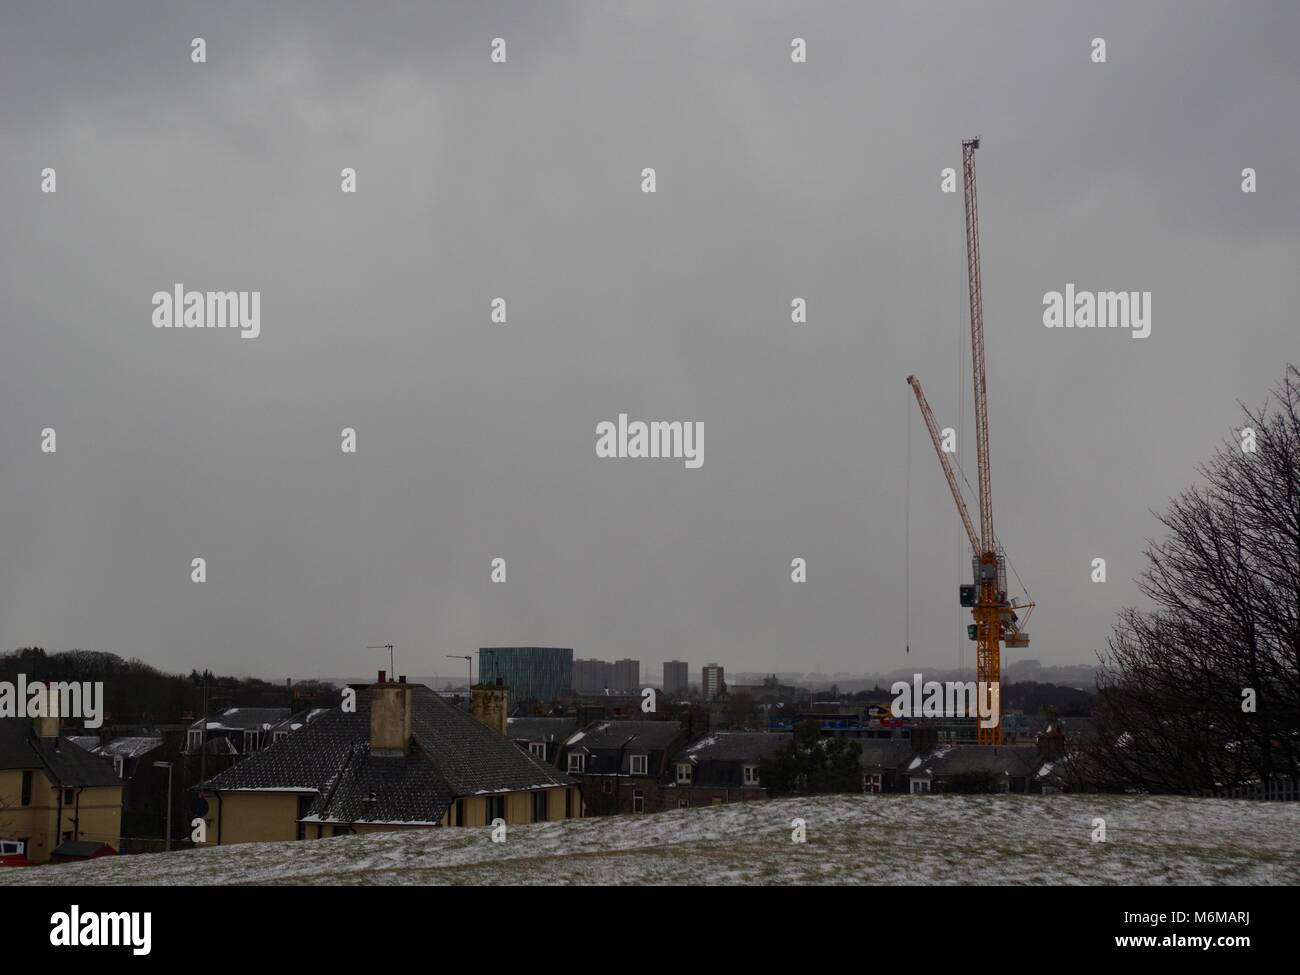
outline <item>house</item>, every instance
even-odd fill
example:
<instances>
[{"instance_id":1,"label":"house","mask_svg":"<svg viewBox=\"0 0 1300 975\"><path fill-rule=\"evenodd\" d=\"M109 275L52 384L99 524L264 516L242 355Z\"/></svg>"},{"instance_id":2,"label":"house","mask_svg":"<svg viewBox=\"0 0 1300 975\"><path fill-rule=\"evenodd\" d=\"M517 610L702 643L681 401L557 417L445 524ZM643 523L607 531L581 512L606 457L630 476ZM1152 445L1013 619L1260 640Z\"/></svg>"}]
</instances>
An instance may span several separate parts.
<instances>
[{"instance_id":1,"label":"house","mask_svg":"<svg viewBox=\"0 0 1300 975\"><path fill-rule=\"evenodd\" d=\"M584 806L588 814L603 815L616 813L654 811L654 802L647 806L648 797L658 792L658 784L667 774L670 756L684 744L685 736L680 722L663 720L649 721L597 721L565 739L561 752L561 768L581 783Z\"/></svg>"},{"instance_id":2,"label":"house","mask_svg":"<svg viewBox=\"0 0 1300 975\"><path fill-rule=\"evenodd\" d=\"M764 758L793 739L789 734L764 732L718 732L681 749L673 756L663 798L665 808L681 808L767 798L767 792L761 782L759 767Z\"/></svg>"},{"instance_id":3,"label":"house","mask_svg":"<svg viewBox=\"0 0 1300 975\"><path fill-rule=\"evenodd\" d=\"M199 719L191 724L187 732L186 754L197 754L207 744L210 754L249 755L287 736L286 721L292 716L288 708L248 708L232 707L206 719ZM272 733L274 728L281 732L278 740ZM213 741L221 742L216 746L212 746Z\"/></svg>"},{"instance_id":4,"label":"house","mask_svg":"<svg viewBox=\"0 0 1300 975\"><path fill-rule=\"evenodd\" d=\"M357 690L354 710L330 709L300 729L212 778L200 788L207 845L325 837L353 833L442 826L487 826L497 819L513 824L573 818L583 814L576 782L518 747L505 736L504 688L474 687L474 715L457 708L427 687L382 680L378 683Z\"/></svg>"},{"instance_id":5,"label":"house","mask_svg":"<svg viewBox=\"0 0 1300 975\"><path fill-rule=\"evenodd\" d=\"M510 717L507 724L507 735L517 746L550 765L558 767L562 745L577 729L577 719L573 717Z\"/></svg>"},{"instance_id":6,"label":"house","mask_svg":"<svg viewBox=\"0 0 1300 975\"><path fill-rule=\"evenodd\" d=\"M913 794L935 792L1023 793L1041 790L1038 774L1045 762L1037 746L943 745L915 756L898 773L900 785Z\"/></svg>"},{"instance_id":7,"label":"house","mask_svg":"<svg viewBox=\"0 0 1300 975\"><path fill-rule=\"evenodd\" d=\"M900 778L900 770L906 767L914 756L913 743L905 739L882 739L864 738L859 742L861 749L860 761L863 771L863 792L874 793L908 791L908 783Z\"/></svg>"},{"instance_id":8,"label":"house","mask_svg":"<svg viewBox=\"0 0 1300 975\"><path fill-rule=\"evenodd\" d=\"M68 841L88 841L113 848L120 845L122 801L122 782L110 766L102 759L59 736L58 717L0 719L0 858L22 858L39 864L50 861L56 848Z\"/></svg>"}]
</instances>

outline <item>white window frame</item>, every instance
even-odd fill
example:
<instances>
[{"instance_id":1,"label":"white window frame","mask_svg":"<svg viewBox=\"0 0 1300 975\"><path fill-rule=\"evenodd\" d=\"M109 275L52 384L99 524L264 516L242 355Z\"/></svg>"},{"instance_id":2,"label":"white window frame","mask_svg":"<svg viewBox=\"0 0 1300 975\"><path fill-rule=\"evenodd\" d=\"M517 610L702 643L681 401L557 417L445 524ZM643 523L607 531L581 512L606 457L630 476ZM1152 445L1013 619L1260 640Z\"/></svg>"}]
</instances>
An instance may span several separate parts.
<instances>
[{"instance_id":1,"label":"white window frame","mask_svg":"<svg viewBox=\"0 0 1300 975\"><path fill-rule=\"evenodd\" d=\"M585 770L585 755L579 752L577 753L570 753L567 758L567 771L570 773L583 773Z\"/></svg>"},{"instance_id":2,"label":"white window frame","mask_svg":"<svg viewBox=\"0 0 1300 975\"><path fill-rule=\"evenodd\" d=\"M631 775L648 775L648 755L640 754L638 755L631 755L629 758L630 763L629 767Z\"/></svg>"},{"instance_id":3,"label":"white window frame","mask_svg":"<svg viewBox=\"0 0 1300 975\"><path fill-rule=\"evenodd\" d=\"M633 813L645 813L645 797L642 790L634 790L633 797Z\"/></svg>"},{"instance_id":4,"label":"white window frame","mask_svg":"<svg viewBox=\"0 0 1300 975\"><path fill-rule=\"evenodd\" d=\"M15 840L0 840L0 856L24 856L26 851L26 842L22 840L13 839Z\"/></svg>"},{"instance_id":5,"label":"white window frame","mask_svg":"<svg viewBox=\"0 0 1300 975\"><path fill-rule=\"evenodd\" d=\"M286 730L277 730L273 732L273 743L275 743L284 740L289 736L290 732Z\"/></svg>"},{"instance_id":6,"label":"white window frame","mask_svg":"<svg viewBox=\"0 0 1300 975\"><path fill-rule=\"evenodd\" d=\"M188 734L187 750L191 752L201 750L203 743L203 739L204 729L191 729Z\"/></svg>"},{"instance_id":7,"label":"white window frame","mask_svg":"<svg viewBox=\"0 0 1300 975\"><path fill-rule=\"evenodd\" d=\"M881 793L883 790L883 773L866 773L864 776L864 792L871 793Z\"/></svg>"},{"instance_id":8,"label":"white window frame","mask_svg":"<svg viewBox=\"0 0 1300 975\"><path fill-rule=\"evenodd\" d=\"M759 785L758 766L753 764L747 764L742 767L742 780L744 785Z\"/></svg>"},{"instance_id":9,"label":"white window frame","mask_svg":"<svg viewBox=\"0 0 1300 975\"><path fill-rule=\"evenodd\" d=\"M693 766L689 763L678 763L676 769L676 782L680 785L689 785L693 783Z\"/></svg>"},{"instance_id":10,"label":"white window frame","mask_svg":"<svg viewBox=\"0 0 1300 975\"><path fill-rule=\"evenodd\" d=\"M529 754L542 760L546 760L546 743L543 741L533 741L528 743L528 748Z\"/></svg>"},{"instance_id":11,"label":"white window frame","mask_svg":"<svg viewBox=\"0 0 1300 975\"><path fill-rule=\"evenodd\" d=\"M929 794L931 791L931 783L929 779L923 778L914 778L910 780L910 786L909 790L911 794Z\"/></svg>"},{"instance_id":12,"label":"white window frame","mask_svg":"<svg viewBox=\"0 0 1300 975\"><path fill-rule=\"evenodd\" d=\"M242 751L246 754L250 754L260 749L262 733L259 729L245 729L243 733L243 747ZM250 748L250 740L253 744Z\"/></svg>"}]
</instances>

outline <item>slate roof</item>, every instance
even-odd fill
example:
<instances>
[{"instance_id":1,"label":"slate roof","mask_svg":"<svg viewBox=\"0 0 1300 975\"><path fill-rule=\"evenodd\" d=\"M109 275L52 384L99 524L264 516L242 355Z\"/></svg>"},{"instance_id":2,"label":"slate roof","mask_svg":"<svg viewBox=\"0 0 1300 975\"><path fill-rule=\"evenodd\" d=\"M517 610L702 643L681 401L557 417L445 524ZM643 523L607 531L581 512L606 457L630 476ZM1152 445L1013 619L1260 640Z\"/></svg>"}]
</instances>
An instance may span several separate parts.
<instances>
[{"instance_id":1,"label":"slate roof","mask_svg":"<svg viewBox=\"0 0 1300 975\"><path fill-rule=\"evenodd\" d=\"M909 775L929 775L937 777L967 774L1026 776L1034 775L1043 764L1036 746L1001 746L957 745L939 747L926 754L917 756L903 769Z\"/></svg>"},{"instance_id":2,"label":"slate roof","mask_svg":"<svg viewBox=\"0 0 1300 975\"><path fill-rule=\"evenodd\" d=\"M79 746L60 739L48 740L37 737L31 720L26 718L0 718L0 769L30 769L43 768L55 783L66 786L121 786L121 780L107 763Z\"/></svg>"},{"instance_id":3,"label":"slate roof","mask_svg":"<svg viewBox=\"0 0 1300 975\"><path fill-rule=\"evenodd\" d=\"M574 733L577 727L577 719L570 717L513 717L508 719L507 734L512 740L532 742L540 741L549 742L566 739Z\"/></svg>"},{"instance_id":4,"label":"slate roof","mask_svg":"<svg viewBox=\"0 0 1300 975\"><path fill-rule=\"evenodd\" d=\"M720 732L702 739L687 747L679 756L679 760L702 761L759 761L783 745L790 743L793 739L790 734L762 732Z\"/></svg>"},{"instance_id":5,"label":"slate roof","mask_svg":"<svg viewBox=\"0 0 1300 975\"><path fill-rule=\"evenodd\" d=\"M907 765L914 752L912 743L905 739L868 739L857 739L861 747L860 765L865 769L895 770Z\"/></svg>"},{"instance_id":6,"label":"slate roof","mask_svg":"<svg viewBox=\"0 0 1300 975\"><path fill-rule=\"evenodd\" d=\"M163 743L161 738L134 736L123 736L115 739L93 750L94 754L109 757L139 758L161 747Z\"/></svg>"},{"instance_id":7,"label":"slate roof","mask_svg":"<svg viewBox=\"0 0 1300 975\"><path fill-rule=\"evenodd\" d=\"M298 732L249 757L204 783L210 791L286 791L317 795L305 818L315 821L408 823L436 823L456 797L574 785L573 780L532 756L422 685L411 685L412 742L404 756L370 754L370 696L367 688L358 691L356 712L350 714L337 709L327 711Z\"/></svg>"},{"instance_id":8,"label":"slate roof","mask_svg":"<svg viewBox=\"0 0 1300 975\"><path fill-rule=\"evenodd\" d=\"M454 798L434 763L424 754L418 741L414 741L405 756L372 755L368 742L359 742L352 747L343 766L313 803L303 821L311 822L437 823Z\"/></svg>"},{"instance_id":9,"label":"slate roof","mask_svg":"<svg viewBox=\"0 0 1300 975\"><path fill-rule=\"evenodd\" d=\"M566 746L587 751L606 750L616 750L626 744L630 749L651 750L668 748L681 733L680 721L654 721L612 720L598 722L570 736L565 742Z\"/></svg>"}]
</instances>

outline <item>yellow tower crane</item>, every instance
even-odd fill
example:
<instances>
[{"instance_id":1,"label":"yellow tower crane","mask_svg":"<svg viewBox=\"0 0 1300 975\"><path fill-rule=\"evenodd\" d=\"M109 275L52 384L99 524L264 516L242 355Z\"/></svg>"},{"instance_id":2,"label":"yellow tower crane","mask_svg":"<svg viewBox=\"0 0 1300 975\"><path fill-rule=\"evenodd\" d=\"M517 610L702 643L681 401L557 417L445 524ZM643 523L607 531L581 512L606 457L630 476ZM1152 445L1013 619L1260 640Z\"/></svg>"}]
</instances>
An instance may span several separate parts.
<instances>
[{"instance_id":1,"label":"yellow tower crane","mask_svg":"<svg viewBox=\"0 0 1300 975\"><path fill-rule=\"evenodd\" d=\"M988 417L974 152L979 146L979 138L963 141L963 164L966 242L972 350L972 372L976 425L979 509L979 532L976 531L940 437L939 429L916 376L908 377L973 549L973 583L959 587L961 604L970 607L974 621L967 632L977 643L976 677L982 694L987 686L995 696L1000 691L1002 642L1009 647L1026 647L1030 641L1024 627L1034 603L1008 601L1005 557L996 540L992 525ZM977 743L999 745L1002 740L1000 719L989 728L977 727ZM1017 611L1024 611L1023 621Z\"/></svg>"}]
</instances>

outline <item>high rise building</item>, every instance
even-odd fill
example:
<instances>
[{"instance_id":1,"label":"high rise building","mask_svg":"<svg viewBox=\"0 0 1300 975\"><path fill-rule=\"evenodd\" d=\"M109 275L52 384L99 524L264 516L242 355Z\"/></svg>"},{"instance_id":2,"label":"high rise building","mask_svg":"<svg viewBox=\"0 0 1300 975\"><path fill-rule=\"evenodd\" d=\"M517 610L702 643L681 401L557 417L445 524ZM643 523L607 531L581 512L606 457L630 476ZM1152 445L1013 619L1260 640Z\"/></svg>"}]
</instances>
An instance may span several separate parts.
<instances>
[{"instance_id":1,"label":"high rise building","mask_svg":"<svg viewBox=\"0 0 1300 975\"><path fill-rule=\"evenodd\" d=\"M525 647L493 647L479 649L479 683L489 685L496 684L498 680L506 687L510 706L526 701L550 702L571 689L573 680L573 650L569 648Z\"/></svg>"},{"instance_id":2,"label":"high rise building","mask_svg":"<svg viewBox=\"0 0 1300 975\"><path fill-rule=\"evenodd\" d=\"M613 663L613 689L625 692L639 692L641 688L640 660L625 658Z\"/></svg>"},{"instance_id":3,"label":"high rise building","mask_svg":"<svg viewBox=\"0 0 1300 975\"><path fill-rule=\"evenodd\" d=\"M724 668L716 663L710 663L703 668L702 690L707 701L715 699L725 692L726 686L724 676Z\"/></svg>"},{"instance_id":4,"label":"high rise building","mask_svg":"<svg viewBox=\"0 0 1300 975\"><path fill-rule=\"evenodd\" d=\"M686 662L673 660L664 662L663 667L663 681L662 688L664 693L668 695L684 694L689 689L688 674L688 666Z\"/></svg>"},{"instance_id":5,"label":"high rise building","mask_svg":"<svg viewBox=\"0 0 1300 975\"><path fill-rule=\"evenodd\" d=\"M613 678L613 665L606 661L591 659L574 660L573 667L572 688L576 693L598 694L612 688Z\"/></svg>"}]
</instances>

